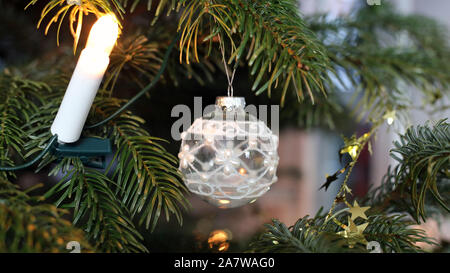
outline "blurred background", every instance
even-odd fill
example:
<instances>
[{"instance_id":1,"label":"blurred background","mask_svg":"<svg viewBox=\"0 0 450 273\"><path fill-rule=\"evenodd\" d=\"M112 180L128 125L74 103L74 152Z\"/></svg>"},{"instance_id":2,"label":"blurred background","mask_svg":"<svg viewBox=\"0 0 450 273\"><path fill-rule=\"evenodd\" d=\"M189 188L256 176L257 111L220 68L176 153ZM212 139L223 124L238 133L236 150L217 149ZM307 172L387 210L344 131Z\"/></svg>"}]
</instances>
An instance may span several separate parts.
<instances>
[{"instance_id":1,"label":"blurred background","mask_svg":"<svg viewBox=\"0 0 450 273\"><path fill-rule=\"evenodd\" d=\"M288 115L284 115L285 109L281 109L278 182L273 185L270 191L253 203L239 208L222 210L212 206L193 195L188 196L193 208L185 214L183 228L174 221L166 222L162 218L154 233L146 232L146 245L151 252L199 252L244 251L249 241L263 230L265 224L276 218L289 225L294 224L297 219L306 215L314 215L322 206L326 211L331 205L342 178L330 186L327 191L319 190L327 175L335 172L342 167L347 158L339 158L339 150L343 143L341 135L350 136L354 133L361 134L368 130L367 125L360 124L347 115L340 117L333 132L325 126L309 127L291 121ZM72 40L69 30L62 26L60 47L56 46L56 31L50 31L45 37L43 28L35 30L42 8L41 3L31 9L23 10L28 1L12 0L0 0L0 70L12 66L20 67L34 62L36 58L45 59L73 58L71 65L75 65L75 59L71 52ZM195 95L202 97L203 106L214 103L215 97L226 94L226 79L224 73L217 71L214 76L214 81L201 84L197 81L184 81L176 87L169 82L158 85L151 93L150 98L143 99L134 106L135 110L146 120L149 131L154 136L171 140L170 129L176 118L172 118L170 114L174 105L183 104L193 107ZM379 185L390 164L396 164L390 157L389 152L398 133L404 132L405 128L394 123L391 127L384 124L373 143L373 154L364 151L350 178L350 185L356 197L363 197L371 187ZM434 18L450 28L450 0L391 0L396 8L403 13L416 13L426 15ZM320 13L332 18L336 18L347 15L357 8L355 0L299 0L300 12L306 15ZM234 84L235 96L245 96L247 104L262 105L278 104L277 99L269 100L265 94L256 97L251 91L251 81L246 67L240 67L237 72ZM450 227L448 219L436 219L443 220L443 227L439 230L435 221L427 221L426 230L442 242L450 242ZM17 179L21 187L27 188L39 182L52 183L54 178L23 171ZM422 111L414 111L410 118L411 124L420 124L427 120L450 117L448 110L430 116ZM120 89L120 96L128 97L137 91L135 87ZM180 142L173 141L166 148L175 155L178 153ZM348 101L353 92L349 91L338 94L343 102ZM138 9L132 19L135 24L142 23ZM417 95L417 105L421 101ZM72 71L73 67L69 67L67 71Z\"/></svg>"}]
</instances>

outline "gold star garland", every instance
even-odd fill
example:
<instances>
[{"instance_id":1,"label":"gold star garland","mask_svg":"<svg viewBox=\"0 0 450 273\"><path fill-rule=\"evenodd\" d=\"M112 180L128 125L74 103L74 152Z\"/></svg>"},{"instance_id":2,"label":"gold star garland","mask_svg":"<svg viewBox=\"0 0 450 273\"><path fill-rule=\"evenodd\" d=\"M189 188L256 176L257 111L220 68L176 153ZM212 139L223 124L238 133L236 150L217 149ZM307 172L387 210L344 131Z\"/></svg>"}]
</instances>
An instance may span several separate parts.
<instances>
[{"instance_id":1,"label":"gold star garland","mask_svg":"<svg viewBox=\"0 0 450 273\"><path fill-rule=\"evenodd\" d=\"M349 224L345 226L344 230L342 231L337 232L338 235L342 236L348 240L348 244L350 248L353 248L357 243L361 243L365 245L368 243L364 236L363 232L369 223L365 223L360 225L356 225L353 220L349 217L348 218L348 222Z\"/></svg>"},{"instance_id":2,"label":"gold star garland","mask_svg":"<svg viewBox=\"0 0 450 273\"><path fill-rule=\"evenodd\" d=\"M335 234L342 236L348 240L349 247L352 248L358 243L367 245L368 243L364 236L363 232L369 224L368 220L357 226L354 221L355 219L360 218L367 220L367 217L365 213L370 207L360 207L358 203L354 200L353 207L347 200L347 194L352 195L352 191L347 185L348 180L353 169L365 145L368 145L369 152L371 152L370 139L383 121L383 120L374 123L370 131L357 138L354 134L351 138L343 137L344 142L344 146L340 151L340 155L347 153L351 156L352 160L343 168L331 176L328 176L325 184L320 188L328 188L331 183L337 180L338 175L346 172L345 178L325 219L325 223L332 219L335 223L343 229ZM338 212L333 215L335 208L338 203L345 203L349 209L347 210L351 215L348 219L347 224L341 223L336 217L341 211Z\"/></svg>"},{"instance_id":3,"label":"gold star garland","mask_svg":"<svg viewBox=\"0 0 450 273\"><path fill-rule=\"evenodd\" d=\"M343 137L344 141L344 147L340 150L340 154L343 154L348 153L351 157L353 161L356 161L359 155L360 151L364 146L367 142L368 138L369 139L371 135L370 131L358 138L354 135L350 138Z\"/></svg>"},{"instance_id":4,"label":"gold star garland","mask_svg":"<svg viewBox=\"0 0 450 273\"><path fill-rule=\"evenodd\" d=\"M387 124L390 125L396 120L396 111L394 110L388 110L383 116L382 118L385 120L386 120Z\"/></svg>"},{"instance_id":5,"label":"gold star garland","mask_svg":"<svg viewBox=\"0 0 450 273\"><path fill-rule=\"evenodd\" d=\"M365 211L366 211L371 208L369 206L365 207L360 207L356 200L355 199L353 206L352 205L349 209L349 213L351 213L351 220L355 220L356 218L360 217L367 220L367 216L365 215Z\"/></svg>"},{"instance_id":6,"label":"gold star garland","mask_svg":"<svg viewBox=\"0 0 450 273\"><path fill-rule=\"evenodd\" d=\"M353 206L347 201L347 193L351 195L352 193L351 189L347 185L347 181L351 172L352 168L356 162L364 146L368 143L371 136L371 131L357 138L353 135L350 139L344 138L344 142L345 146L340 151L341 154L348 153L352 159L349 172L348 172L340 191L336 197L335 202L341 202L346 204L348 208L348 212L352 215L348 217L348 224L343 224L335 218L332 220L344 230L337 232L337 234L347 239L349 247L352 248L358 243L368 245L363 233L369 223L368 222L358 225L355 224L354 220L361 218L367 220L367 217L365 213L370 207L360 207L356 200L354 201ZM331 211L334 209L334 204Z\"/></svg>"},{"instance_id":7,"label":"gold star garland","mask_svg":"<svg viewBox=\"0 0 450 273\"><path fill-rule=\"evenodd\" d=\"M371 207L360 207L355 199L353 206L346 201L345 202L349 208L348 212L352 215L348 217L348 224L346 225L341 223L335 219L334 220L340 227L345 230L337 232L338 235L342 236L348 240L348 244L351 249L358 243L362 244L367 245L368 242L365 238L363 233L367 226L368 226L369 222L366 222L357 226L353 221L359 217L367 220L367 217L365 213Z\"/></svg>"}]
</instances>

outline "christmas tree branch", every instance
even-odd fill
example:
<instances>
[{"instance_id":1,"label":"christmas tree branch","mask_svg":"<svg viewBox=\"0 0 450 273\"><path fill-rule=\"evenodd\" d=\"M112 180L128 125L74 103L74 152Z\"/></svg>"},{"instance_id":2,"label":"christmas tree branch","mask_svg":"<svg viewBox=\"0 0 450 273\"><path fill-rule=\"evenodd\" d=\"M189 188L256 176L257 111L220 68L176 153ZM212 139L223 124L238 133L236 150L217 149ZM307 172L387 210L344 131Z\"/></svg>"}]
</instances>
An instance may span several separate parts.
<instances>
[{"instance_id":1,"label":"christmas tree branch","mask_svg":"<svg viewBox=\"0 0 450 273\"><path fill-rule=\"evenodd\" d=\"M48 86L41 82L34 81L23 79L19 77L11 75L8 70L0 74L0 89L3 93L0 97L0 166L10 166L17 165L13 162L17 157L24 160L24 146L26 142L26 134L22 127L30 120L30 117L37 109L42 102L42 93L48 92ZM0 175L6 178L7 172L1 172ZM12 175L14 173L9 172L8 173Z\"/></svg>"},{"instance_id":2,"label":"christmas tree branch","mask_svg":"<svg viewBox=\"0 0 450 273\"><path fill-rule=\"evenodd\" d=\"M395 143L396 148L392 150L392 156L400 162L393 172L389 171L380 187L370 192L363 203L372 207L367 221L368 225L363 234L367 240L379 242L382 252L423 252L416 243L437 244L434 240L427 237L423 231L411 227L420 222L420 218L426 220L425 207L429 206L434 207L438 206L448 212L449 181L450 153L449 125L445 120L441 120L432 127L428 125L409 128L405 134L401 136L400 141ZM314 218L302 218L293 226L288 229L285 225L274 219L273 225L267 225L267 230L250 245L250 251L255 252L308 252L313 251L324 252L328 250L318 247L323 239L321 234L327 236L334 235L343 225L348 209L333 213L337 202L347 202L346 195L350 190L346 183L352 170L345 167L340 173L347 171L346 177L328 214L322 214L321 209ZM357 139L353 138L346 140L346 145L340 152L348 152L352 157L353 166L363 148L367 143L378 126L374 126L370 133ZM350 251L346 246L336 242L328 241L323 245L336 247L335 251ZM305 247L306 234L318 233L315 238L318 242ZM409 221L404 212L414 217L416 221ZM426 198L426 192L432 193L430 198ZM354 222L359 225L358 219ZM401 158L395 155L400 154Z\"/></svg>"},{"instance_id":3,"label":"christmas tree branch","mask_svg":"<svg viewBox=\"0 0 450 273\"><path fill-rule=\"evenodd\" d=\"M187 203L184 195L187 191L181 180L180 173L176 167L177 159L163 148L160 143L162 139L152 137L141 127L144 121L140 118L132 115L128 112L124 112L117 118L108 123L112 128L112 137L117 149L115 157L117 166L112 176L117 182L115 193L121 198L122 202L130 211L133 218L139 216L139 224L145 223L147 228L154 229L161 213L164 212L168 221L171 213L175 215L179 223L182 224L182 214L181 209L187 209ZM94 107L95 115L104 117L118 109L121 101L116 98L98 100Z\"/></svg>"},{"instance_id":4,"label":"christmas tree branch","mask_svg":"<svg viewBox=\"0 0 450 273\"><path fill-rule=\"evenodd\" d=\"M80 230L73 227L70 222L64 219L63 215L67 214L66 210L59 209L52 205L39 203L41 197L31 197L25 192L18 189L15 185L8 181L0 177L0 252L10 252L14 253L23 252L58 252L67 253L66 245L72 241L79 243L81 252L91 252L93 249L89 244L85 238L85 234Z\"/></svg>"},{"instance_id":5,"label":"christmas tree branch","mask_svg":"<svg viewBox=\"0 0 450 273\"><path fill-rule=\"evenodd\" d=\"M218 35L229 38L230 45L229 62L238 62L245 57L251 67L252 75L257 75L252 89L258 94L268 90L269 97L272 89L282 83L283 89L280 104L284 104L286 93L290 85L294 87L299 101L304 99L304 93L308 93L314 104L313 92L318 91L325 94L324 83L327 79L325 72L329 69L327 56L322 45L304 23L298 12L296 1L292 0L287 1L273 0L263 2L254 0L250 1L235 0L231 1L215 0L211 1L199 0L191 1L180 0L176 1L160 1L155 12L157 16L166 7L170 10L184 8L179 21L179 30L182 34L180 41L180 61L184 58L188 65L192 56L198 63L200 59L198 47L205 43L212 45ZM47 30L54 21L61 23L69 9L71 10L70 25L77 21L77 30L72 29L72 33L75 38L75 47L81 30L83 12L87 14L92 13L99 15L106 12L111 12L114 6L117 14L123 14L122 4L127 5L128 1L104 0L97 1L87 0L82 0L81 5L67 4L62 0L51 0L45 7L41 16L41 21L56 8L56 15L50 19ZM260 83L264 75L267 78L264 83ZM32 0L29 5L35 4L37 0ZM134 1L132 7L136 6L139 1Z\"/></svg>"},{"instance_id":6,"label":"christmas tree branch","mask_svg":"<svg viewBox=\"0 0 450 273\"><path fill-rule=\"evenodd\" d=\"M311 218L305 217L298 220L295 225L288 228L286 225L275 219L273 220L271 225L267 224L265 226L267 230L252 241L249 246L248 252L265 253L330 253L343 252L350 250L343 247L345 243L343 239L335 234L330 232L318 232L319 224L316 222L324 220L319 217Z\"/></svg>"},{"instance_id":7,"label":"christmas tree branch","mask_svg":"<svg viewBox=\"0 0 450 273\"><path fill-rule=\"evenodd\" d=\"M331 78L331 85L327 88L335 90L356 90L354 97L355 104L354 111L361 118L365 117L369 120L379 120L389 111L396 110L403 120L407 120L409 110L412 106L410 86L414 86L422 95L427 104L434 103L444 96L448 96L448 87L450 83L450 65L446 61L450 55L450 48L448 44L446 29L432 19L417 15L403 15L396 12L392 6L387 3L381 5L364 5L353 14L342 19L330 21L320 15L309 18L308 25L325 45L333 68Z\"/></svg>"},{"instance_id":8,"label":"christmas tree branch","mask_svg":"<svg viewBox=\"0 0 450 273\"><path fill-rule=\"evenodd\" d=\"M49 175L63 174L63 178L43 196L48 200L54 200L56 205L64 207L73 211L73 224L82 227L86 232L89 240L98 244L98 250L109 252L125 252L148 251L142 244L142 237L134 226L125 207L121 203L111 189L115 183L102 173L85 167L78 158L64 158L50 171ZM53 95L48 97L46 102L31 118L26 128L31 139L26 146L29 155L40 150L40 144L51 137L50 127L60 103L62 93L56 89ZM52 163L57 159L53 154L48 154L41 162L36 171L38 171Z\"/></svg>"},{"instance_id":9,"label":"christmas tree branch","mask_svg":"<svg viewBox=\"0 0 450 273\"><path fill-rule=\"evenodd\" d=\"M320 209L316 216L300 218L294 225L289 227L275 219L271 225L266 225L266 231L257 237L250 243L248 252L267 252L276 253L290 252L307 253L311 252L315 253L342 252L369 252L365 245L357 244L350 248L344 238L336 234L340 228L331 221L326 221L326 216ZM374 214L368 217L369 224L364 232L365 237L370 241L375 241L379 243L382 252L386 253L397 252L395 253L410 252L424 252L416 243L435 244L434 240L426 236L423 230L412 228L413 222L406 220L404 216L397 215L389 216L381 214ZM345 220L346 215L341 214L336 217L340 223Z\"/></svg>"},{"instance_id":10,"label":"christmas tree branch","mask_svg":"<svg viewBox=\"0 0 450 273\"><path fill-rule=\"evenodd\" d=\"M368 241L375 241L379 243L383 253L389 253L396 252L394 253L423 252L423 250L416 244L420 243L424 243L430 246L437 245L435 239L427 237L426 232L420 229L414 228L415 223L406 219L405 215L387 215L382 213L377 215L378 214L371 215L368 220L370 223L364 232Z\"/></svg>"},{"instance_id":11,"label":"christmas tree branch","mask_svg":"<svg viewBox=\"0 0 450 273\"><path fill-rule=\"evenodd\" d=\"M192 47L193 58L198 61L197 43L209 42L209 46L216 41L216 36L227 37L229 42L228 63L237 62L245 58L251 68L251 75L257 75L252 89L258 94L267 90L270 97L272 88L282 84L281 104L284 104L286 93L290 85L294 87L299 100L304 100L304 92L307 92L314 104L313 90L325 93L323 81L326 79L323 74L328 67L328 59L321 43L317 41L314 35L305 25L297 11L296 1L219 1L206 1L198 0L190 2L184 10L179 22L179 29L183 33L180 43L181 50L180 61L183 56L183 47L186 61L189 62ZM265 83L261 81L266 74Z\"/></svg>"},{"instance_id":12,"label":"christmas tree branch","mask_svg":"<svg viewBox=\"0 0 450 273\"><path fill-rule=\"evenodd\" d=\"M131 35L119 40L110 57L111 59L103 85L103 89L110 91L108 96L112 96L112 92L118 80L119 76L128 78L135 82L142 89L145 85L141 78L143 77L145 81L151 81L160 68L162 60L158 42L151 42L143 35L137 34L135 35Z\"/></svg>"},{"instance_id":13,"label":"christmas tree branch","mask_svg":"<svg viewBox=\"0 0 450 273\"><path fill-rule=\"evenodd\" d=\"M117 152L113 160L114 167L111 175L115 182L102 173L85 167L75 158L64 159L49 173L54 175L60 172L66 176L55 187L47 193L46 197L59 198L57 203L74 210L74 223L87 229L90 239L103 242L101 249L107 251L145 251L140 241L142 237L134 227L132 220L136 220L141 224L146 223L147 228L154 228L162 212L168 220L170 214L174 214L180 223L182 223L181 208L186 208L187 203L183 195L186 191L176 168L177 159L164 150L159 143L161 139L153 138L141 127L143 120L126 111L108 123L115 129L111 132L102 128L96 128L96 134L113 138L117 147ZM42 97L43 103L29 119L23 130L30 139L25 146L26 156L30 156L42 150L42 146L51 136L50 127L60 103L62 92L58 88ZM100 117L104 119L106 114L116 111L122 101L115 98L109 98L99 95L93 110L95 117ZM39 164L38 171L56 160L54 154L47 154ZM100 229L101 224L107 225Z\"/></svg>"},{"instance_id":14,"label":"christmas tree branch","mask_svg":"<svg viewBox=\"0 0 450 273\"><path fill-rule=\"evenodd\" d=\"M74 38L74 44L73 48L75 54L81 32L84 16L91 13L99 17L103 14L108 13L112 13L115 9L119 15L123 14L125 12L120 4L119 0L80 0L78 5L75 1L59 0L48 0L48 2L42 10L41 17L38 23L38 28L40 27L44 19L52 13L57 12L50 19L45 28L45 34L47 34L53 23L58 23L57 30L57 42L59 46L59 34L62 23L67 14L69 17L69 24L71 33ZM31 0L25 8L26 9L32 5L36 4L38 0ZM74 26L75 22L77 24L75 29Z\"/></svg>"},{"instance_id":15,"label":"christmas tree branch","mask_svg":"<svg viewBox=\"0 0 450 273\"><path fill-rule=\"evenodd\" d=\"M142 243L143 237L137 230L129 217L129 213L111 189L114 182L101 172L85 167L79 158L65 158L55 166L51 173L55 174L62 172L64 175L60 182L47 192L44 196L46 198L57 197L56 205L61 207L73 209L73 223L82 227L87 233L91 241L98 243L98 249L107 252L146 252L147 250Z\"/></svg>"},{"instance_id":16,"label":"christmas tree branch","mask_svg":"<svg viewBox=\"0 0 450 273\"><path fill-rule=\"evenodd\" d=\"M391 152L391 156L398 161L399 165L392 170L390 169L384 178L380 187L372 191L369 196L372 203L378 210L395 212L396 211L407 211L419 224L421 219L425 221L427 216L426 207L431 207L432 211L437 212L439 208L446 212L450 211L448 205L449 201L450 183L450 128L449 124L446 120L442 120L431 127L428 123L422 126L410 127L405 134L400 137L400 141L395 142L395 147Z\"/></svg>"},{"instance_id":17,"label":"christmas tree branch","mask_svg":"<svg viewBox=\"0 0 450 273\"><path fill-rule=\"evenodd\" d=\"M110 96L119 92L113 93L115 86L127 82L127 85L134 83L137 89L142 89L150 82L154 79L161 67L164 58L163 56L167 51L176 33L176 27L156 25L152 29L150 33L146 35L146 31L141 29L128 36L119 38L118 42L112 52L109 65L102 88L110 92L104 94ZM213 73L218 69L223 69L223 67L214 55L207 57L207 48L198 48L201 61L188 64L184 63L180 64L174 57L181 51L175 46L172 51L175 51L168 60L167 68L160 81L163 83L171 83L178 87L180 81L187 79L195 79L199 84L204 85L208 82L213 82L214 78Z\"/></svg>"}]
</instances>

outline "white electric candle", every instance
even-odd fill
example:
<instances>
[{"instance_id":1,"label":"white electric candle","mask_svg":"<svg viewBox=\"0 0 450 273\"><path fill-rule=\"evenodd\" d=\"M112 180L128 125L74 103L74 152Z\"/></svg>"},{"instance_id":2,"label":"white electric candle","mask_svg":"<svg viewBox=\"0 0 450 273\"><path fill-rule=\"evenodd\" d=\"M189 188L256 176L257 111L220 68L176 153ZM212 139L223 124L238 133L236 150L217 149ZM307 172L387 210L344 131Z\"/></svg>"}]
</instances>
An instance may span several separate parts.
<instances>
[{"instance_id":1,"label":"white electric candle","mask_svg":"<svg viewBox=\"0 0 450 273\"><path fill-rule=\"evenodd\" d=\"M79 139L90 109L105 72L109 63L109 55L113 48L117 38L119 30L114 15L109 14L101 17L94 25L91 30L86 47L81 53L77 64L57 114L51 128L51 133L58 136L58 141L64 143L71 143L75 142Z\"/></svg>"}]
</instances>

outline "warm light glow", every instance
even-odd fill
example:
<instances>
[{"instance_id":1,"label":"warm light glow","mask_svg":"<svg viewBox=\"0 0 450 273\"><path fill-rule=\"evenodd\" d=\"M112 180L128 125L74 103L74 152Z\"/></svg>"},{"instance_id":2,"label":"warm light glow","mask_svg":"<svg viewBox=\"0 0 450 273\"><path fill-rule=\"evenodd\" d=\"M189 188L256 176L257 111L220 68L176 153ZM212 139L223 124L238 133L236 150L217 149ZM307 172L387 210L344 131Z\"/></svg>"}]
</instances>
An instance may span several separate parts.
<instances>
[{"instance_id":1,"label":"warm light glow","mask_svg":"<svg viewBox=\"0 0 450 273\"><path fill-rule=\"evenodd\" d=\"M229 235L230 234L223 230L216 230L212 232L211 232L209 237L208 240L208 244L211 249L216 248L220 252L222 252L228 250L229 246L228 240L231 239Z\"/></svg>"},{"instance_id":2,"label":"warm light glow","mask_svg":"<svg viewBox=\"0 0 450 273\"><path fill-rule=\"evenodd\" d=\"M386 119L388 120L387 121L388 125L391 125L393 123L394 119L395 118L390 117Z\"/></svg>"},{"instance_id":3,"label":"warm light glow","mask_svg":"<svg viewBox=\"0 0 450 273\"><path fill-rule=\"evenodd\" d=\"M218 242L222 242L228 240L228 234L223 230L216 230L211 233L209 238L208 241L209 243Z\"/></svg>"},{"instance_id":4,"label":"warm light glow","mask_svg":"<svg viewBox=\"0 0 450 273\"><path fill-rule=\"evenodd\" d=\"M116 42L119 33L119 29L116 18L114 14L108 14L99 18L92 28L90 32L86 48L106 52L104 53L110 54Z\"/></svg>"},{"instance_id":5,"label":"warm light glow","mask_svg":"<svg viewBox=\"0 0 450 273\"><path fill-rule=\"evenodd\" d=\"M229 245L228 243L224 243L220 245L218 249L219 252L226 251L228 249Z\"/></svg>"},{"instance_id":6,"label":"warm light glow","mask_svg":"<svg viewBox=\"0 0 450 273\"><path fill-rule=\"evenodd\" d=\"M348 152L351 156L353 158L357 156L358 150L359 147L355 145L350 147Z\"/></svg>"},{"instance_id":7,"label":"warm light glow","mask_svg":"<svg viewBox=\"0 0 450 273\"><path fill-rule=\"evenodd\" d=\"M386 121L388 125L392 125L396 118L396 112L395 110L391 110L391 111L386 112L383 117Z\"/></svg>"},{"instance_id":8,"label":"warm light glow","mask_svg":"<svg viewBox=\"0 0 450 273\"><path fill-rule=\"evenodd\" d=\"M247 173L246 169L242 168L240 168L239 171L240 174L243 175L247 174Z\"/></svg>"},{"instance_id":9,"label":"warm light glow","mask_svg":"<svg viewBox=\"0 0 450 273\"><path fill-rule=\"evenodd\" d=\"M223 199L218 201L220 202L218 203L223 204L228 204L231 202L228 200Z\"/></svg>"}]
</instances>

